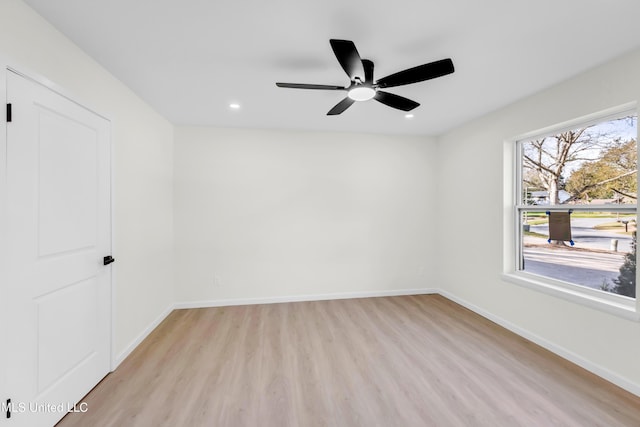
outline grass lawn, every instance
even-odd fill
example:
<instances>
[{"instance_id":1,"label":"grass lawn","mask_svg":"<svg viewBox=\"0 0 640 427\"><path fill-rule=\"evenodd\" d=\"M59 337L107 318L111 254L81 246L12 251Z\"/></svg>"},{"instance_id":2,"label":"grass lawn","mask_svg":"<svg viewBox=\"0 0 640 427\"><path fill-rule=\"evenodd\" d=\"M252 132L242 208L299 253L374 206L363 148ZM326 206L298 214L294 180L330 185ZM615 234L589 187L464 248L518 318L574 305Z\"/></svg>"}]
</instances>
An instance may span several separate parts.
<instances>
[{"instance_id":1,"label":"grass lawn","mask_svg":"<svg viewBox=\"0 0 640 427\"><path fill-rule=\"evenodd\" d=\"M594 229L599 230L614 231L621 234L631 235L637 228L635 223L629 224L626 233L624 224L617 222L609 222L601 224L594 226Z\"/></svg>"},{"instance_id":2,"label":"grass lawn","mask_svg":"<svg viewBox=\"0 0 640 427\"><path fill-rule=\"evenodd\" d=\"M571 215L572 218L621 218L635 219L637 214L619 214L608 212L574 212ZM548 223L546 212L527 212L527 219L526 223L530 225L539 225ZM603 224L602 226L608 226L619 225L624 233L624 225L616 222ZM601 226L596 226L595 229L612 230L614 228L600 228Z\"/></svg>"},{"instance_id":3,"label":"grass lawn","mask_svg":"<svg viewBox=\"0 0 640 427\"><path fill-rule=\"evenodd\" d=\"M548 238L548 236L540 233L528 231L525 231L524 234L526 236L541 238L545 239L546 241Z\"/></svg>"},{"instance_id":4,"label":"grass lawn","mask_svg":"<svg viewBox=\"0 0 640 427\"><path fill-rule=\"evenodd\" d=\"M539 225L548 223L548 219L546 218L542 218L538 219L528 219L526 223L530 225Z\"/></svg>"},{"instance_id":5,"label":"grass lawn","mask_svg":"<svg viewBox=\"0 0 640 427\"><path fill-rule=\"evenodd\" d=\"M606 212L574 212L571 217L580 218L619 218L617 217L624 218L633 218L637 215L633 214L622 214L617 215L616 213Z\"/></svg>"}]
</instances>

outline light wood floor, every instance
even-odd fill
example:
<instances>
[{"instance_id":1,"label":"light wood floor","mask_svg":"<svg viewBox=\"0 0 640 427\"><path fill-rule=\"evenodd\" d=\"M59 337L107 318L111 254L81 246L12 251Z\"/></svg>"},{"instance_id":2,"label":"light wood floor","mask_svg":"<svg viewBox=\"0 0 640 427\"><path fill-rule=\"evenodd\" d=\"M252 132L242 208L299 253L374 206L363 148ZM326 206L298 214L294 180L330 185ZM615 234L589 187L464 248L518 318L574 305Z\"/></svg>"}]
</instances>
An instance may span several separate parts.
<instances>
[{"instance_id":1,"label":"light wood floor","mask_svg":"<svg viewBox=\"0 0 640 427\"><path fill-rule=\"evenodd\" d=\"M113 372L85 397L89 412L68 414L58 426L386 426L607 426L640 426L640 399L442 297L428 295L181 310L175 311Z\"/></svg>"}]
</instances>

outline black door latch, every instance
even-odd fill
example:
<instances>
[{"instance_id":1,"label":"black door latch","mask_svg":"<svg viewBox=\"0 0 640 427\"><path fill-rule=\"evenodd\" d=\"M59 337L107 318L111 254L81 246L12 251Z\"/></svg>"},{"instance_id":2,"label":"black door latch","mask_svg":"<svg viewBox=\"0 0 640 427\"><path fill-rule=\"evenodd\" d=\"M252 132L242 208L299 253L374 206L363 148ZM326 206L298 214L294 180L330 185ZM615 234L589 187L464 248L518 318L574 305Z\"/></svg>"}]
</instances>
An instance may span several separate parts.
<instances>
[{"instance_id":1,"label":"black door latch","mask_svg":"<svg viewBox=\"0 0 640 427\"><path fill-rule=\"evenodd\" d=\"M109 256L105 256L103 259L103 263L105 266L110 264L114 262L115 260L110 254Z\"/></svg>"}]
</instances>

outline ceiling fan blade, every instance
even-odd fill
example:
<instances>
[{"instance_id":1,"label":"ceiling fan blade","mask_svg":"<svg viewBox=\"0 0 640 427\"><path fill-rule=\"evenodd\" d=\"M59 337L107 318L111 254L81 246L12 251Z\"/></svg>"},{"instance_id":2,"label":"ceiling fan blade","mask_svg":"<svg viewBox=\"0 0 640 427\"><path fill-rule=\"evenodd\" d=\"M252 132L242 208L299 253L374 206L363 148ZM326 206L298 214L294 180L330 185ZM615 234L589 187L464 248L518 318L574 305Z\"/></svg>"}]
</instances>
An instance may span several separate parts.
<instances>
[{"instance_id":1,"label":"ceiling fan blade","mask_svg":"<svg viewBox=\"0 0 640 427\"><path fill-rule=\"evenodd\" d=\"M385 88L411 84L443 76L454 72L454 68L452 60L448 58L401 71L385 77L377 81L377 86L381 88Z\"/></svg>"},{"instance_id":2,"label":"ceiling fan blade","mask_svg":"<svg viewBox=\"0 0 640 427\"><path fill-rule=\"evenodd\" d=\"M333 107L327 114L328 115L339 115L352 105L355 101L349 97L345 97L345 98Z\"/></svg>"},{"instance_id":3,"label":"ceiling fan blade","mask_svg":"<svg viewBox=\"0 0 640 427\"><path fill-rule=\"evenodd\" d=\"M420 104L416 102L406 98L390 93L378 90L375 94L374 99L390 107L405 111L410 111L419 106Z\"/></svg>"},{"instance_id":4,"label":"ceiling fan blade","mask_svg":"<svg viewBox=\"0 0 640 427\"><path fill-rule=\"evenodd\" d=\"M327 85L309 84L287 83L282 83L278 82L275 84L279 87L285 88L304 89L328 90L344 90L347 88L340 86Z\"/></svg>"},{"instance_id":5,"label":"ceiling fan blade","mask_svg":"<svg viewBox=\"0 0 640 427\"><path fill-rule=\"evenodd\" d=\"M330 39L330 43L336 57L339 62L351 81L354 81L356 76L363 80L365 76L362 61L356 48L354 42L347 40Z\"/></svg>"},{"instance_id":6,"label":"ceiling fan blade","mask_svg":"<svg viewBox=\"0 0 640 427\"><path fill-rule=\"evenodd\" d=\"M362 63L364 69L365 83L368 84L373 85L374 64L373 62L369 60L364 59L363 58Z\"/></svg>"}]
</instances>

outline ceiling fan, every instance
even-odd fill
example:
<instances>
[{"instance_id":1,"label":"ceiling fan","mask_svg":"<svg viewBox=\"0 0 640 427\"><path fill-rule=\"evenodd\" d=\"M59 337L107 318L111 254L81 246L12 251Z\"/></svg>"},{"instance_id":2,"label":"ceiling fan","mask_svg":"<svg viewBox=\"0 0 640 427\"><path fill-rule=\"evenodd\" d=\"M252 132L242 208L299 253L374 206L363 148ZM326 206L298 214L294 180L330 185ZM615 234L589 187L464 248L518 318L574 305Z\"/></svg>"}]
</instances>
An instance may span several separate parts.
<instances>
[{"instance_id":1,"label":"ceiling fan","mask_svg":"<svg viewBox=\"0 0 640 427\"><path fill-rule=\"evenodd\" d=\"M345 87L328 85L288 83L275 83L278 87L298 89L333 90L347 90L347 96L330 110L326 115L339 115L357 101L365 101L374 99L390 107L405 111L411 111L421 104L406 98L379 89L405 85L419 82L443 76L454 72L453 61L449 58L421 65L392 74L375 81L373 77L374 63L366 59L361 59L354 43L348 40L331 39L330 44L338 61L350 79L350 85Z\"/></svg>"}]
</instances>

